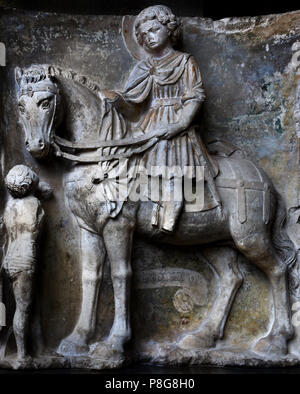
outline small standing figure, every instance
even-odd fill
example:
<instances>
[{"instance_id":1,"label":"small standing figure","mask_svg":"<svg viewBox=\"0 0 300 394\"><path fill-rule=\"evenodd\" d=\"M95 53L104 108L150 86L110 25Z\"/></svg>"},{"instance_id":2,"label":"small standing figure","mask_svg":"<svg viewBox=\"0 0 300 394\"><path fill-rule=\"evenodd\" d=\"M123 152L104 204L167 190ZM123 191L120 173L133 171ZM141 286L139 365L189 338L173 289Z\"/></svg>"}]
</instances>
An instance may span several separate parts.
<instances>
[{"instance_id":1,"label":"small standing figure","mask_svg":"<svg viewBox=\"0 0 300 394\"><path fill-rule=\"evenodd\" d=\"M39 178L31 169L24 165L17 165L10 170L5 179L5 183L10 195L4 213L4 223L7 233L7 243L6 254L4 260L4 267L8 276L12 283L14 297L15 299L16 308L13 320L13 330L17 346L18 359L23 360L28 357L28 351L26 342L28 335L29 317L33 299L34 279L36 268L37 255L38 247L37 246L44 219L44 211L40 201L34 194L39 191Z\"/></svg>"}]
</instances>

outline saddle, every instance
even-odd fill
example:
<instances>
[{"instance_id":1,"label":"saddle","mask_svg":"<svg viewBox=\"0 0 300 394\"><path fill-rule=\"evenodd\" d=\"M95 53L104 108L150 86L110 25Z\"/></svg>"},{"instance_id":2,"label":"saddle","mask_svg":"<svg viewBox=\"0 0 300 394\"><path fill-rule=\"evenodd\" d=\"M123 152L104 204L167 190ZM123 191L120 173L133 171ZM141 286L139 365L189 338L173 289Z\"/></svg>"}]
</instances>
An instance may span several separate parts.
<instances>
[{"instance_id":1,"label":"saddle","mask_svg":"<svg viewBox=\"0 0 300 394\"><path fill-rule=\"evenodd\" d=\"M201 151L199 151L198 156L202 156L204 161L206 170L204 175L202 195L200 199L200 203L192 203L184 200L179 202L153 202L152 216L151 221L153 227L158 227L165 232L172 232L182 211L189 212L198 212L210 210L222 205L215 184L215 180L219 174L219 168L217 162L211 154L223 157L245 158L245 154L242 150L226 141L216 138L207 142L207 149L200 138L192 144L197 148L199 142L201 146Z\"/></svg>"}]
</instances>

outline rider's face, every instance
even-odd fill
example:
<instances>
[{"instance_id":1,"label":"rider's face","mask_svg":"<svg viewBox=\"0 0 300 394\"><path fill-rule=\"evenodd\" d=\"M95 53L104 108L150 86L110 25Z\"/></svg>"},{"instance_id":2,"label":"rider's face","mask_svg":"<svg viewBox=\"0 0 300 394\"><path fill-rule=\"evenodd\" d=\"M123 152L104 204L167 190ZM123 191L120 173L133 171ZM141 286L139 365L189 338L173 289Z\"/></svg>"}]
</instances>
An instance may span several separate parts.
<instances>
[{"instance_id":1,"label":"rider's face","mask_svg":"<svg viewBox=\"0 0 300 394\"><path fill-rule=\"evenodd\" d=\"M141 24L139 28L143 39L143 44L145 49L150 52L155 52L162 49L167 45L170 44L169 34L167 28L155 19L153 20L147 21Z\"/></svg>"}]
</instances>

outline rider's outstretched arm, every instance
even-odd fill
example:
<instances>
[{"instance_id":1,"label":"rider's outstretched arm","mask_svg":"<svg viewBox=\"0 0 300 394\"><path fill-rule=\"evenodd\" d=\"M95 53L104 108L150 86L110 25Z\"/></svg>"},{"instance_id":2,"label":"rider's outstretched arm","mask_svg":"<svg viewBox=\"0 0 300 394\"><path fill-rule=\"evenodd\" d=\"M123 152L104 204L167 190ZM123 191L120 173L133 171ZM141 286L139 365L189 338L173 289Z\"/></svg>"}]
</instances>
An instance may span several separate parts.
<instances>
[{"instance_id":1,"label":"rider's outstretched arm","mask_svg":"<svg viewBox=\"0 0 300 394\"><path fill-rule=\"evenodd\" d=\"M138 117L140 112L139 110L139 106L130 102L126 100L120 92L113 91L107 90L100 91L105 97L107 101L111 104L120 112L126 117L132 120L134 120Z\"/></svg>"}]
</instances>

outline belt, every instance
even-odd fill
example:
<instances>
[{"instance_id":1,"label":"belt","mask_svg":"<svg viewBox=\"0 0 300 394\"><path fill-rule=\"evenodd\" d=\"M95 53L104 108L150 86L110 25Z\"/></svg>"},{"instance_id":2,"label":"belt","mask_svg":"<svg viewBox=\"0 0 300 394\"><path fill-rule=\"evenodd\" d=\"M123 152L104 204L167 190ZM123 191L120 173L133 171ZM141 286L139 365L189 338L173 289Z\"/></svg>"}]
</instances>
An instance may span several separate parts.
<instances>
[{"instance_id":1,"label":"belt","mask_svg":"<svg viewBox=\"0 0 300 394\"><path fill-rule=\"evenodd\" d=\"M182 103L182 98L180 97L174 97L172 98L157 98L152 101L151 108L157 108L167 106L180 105L181 107Z\"/></svg>"}]
</instances>

